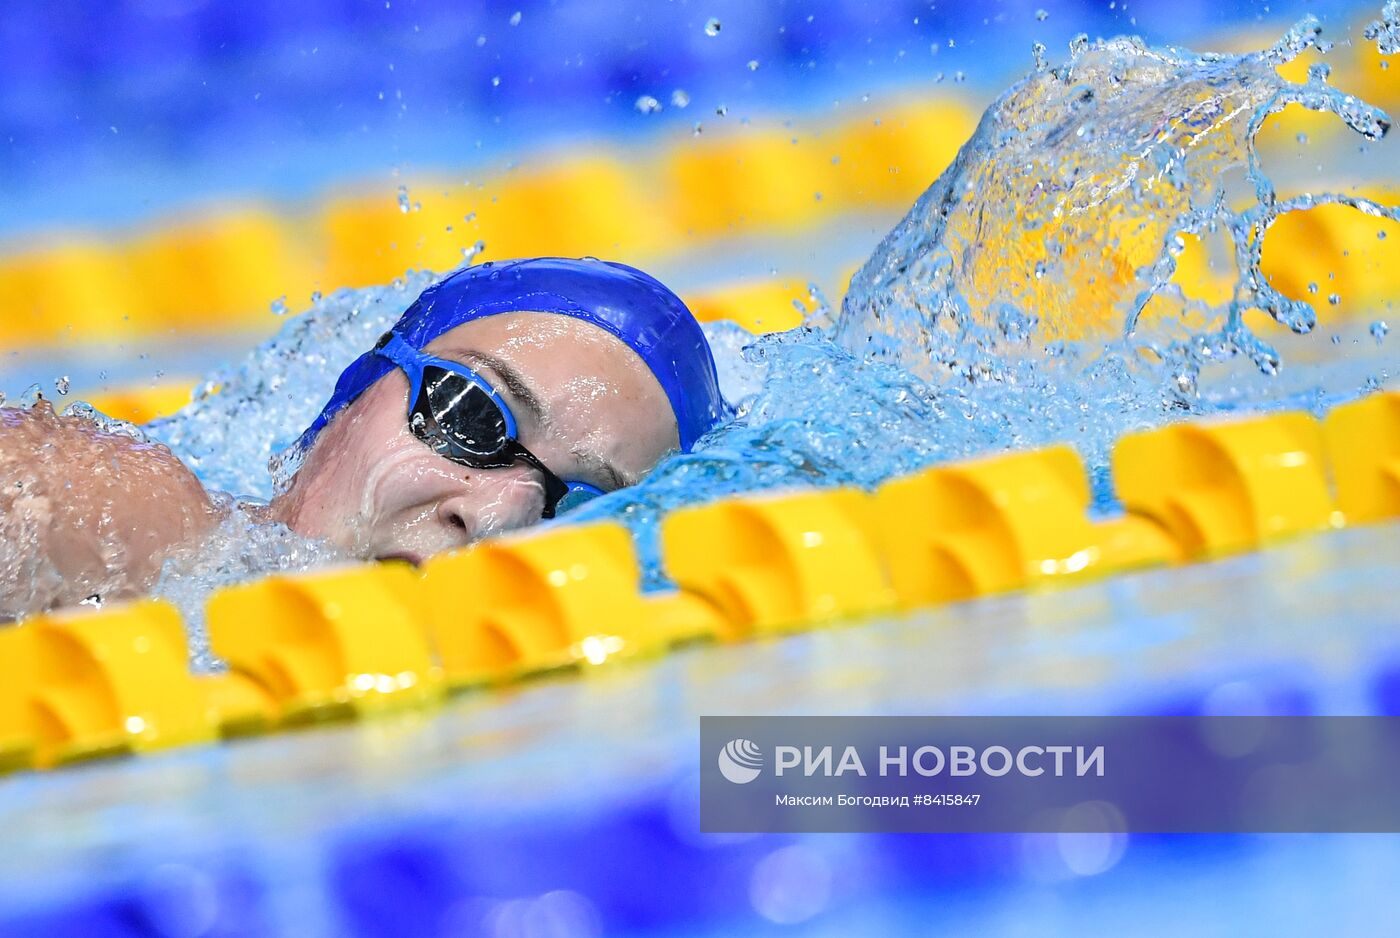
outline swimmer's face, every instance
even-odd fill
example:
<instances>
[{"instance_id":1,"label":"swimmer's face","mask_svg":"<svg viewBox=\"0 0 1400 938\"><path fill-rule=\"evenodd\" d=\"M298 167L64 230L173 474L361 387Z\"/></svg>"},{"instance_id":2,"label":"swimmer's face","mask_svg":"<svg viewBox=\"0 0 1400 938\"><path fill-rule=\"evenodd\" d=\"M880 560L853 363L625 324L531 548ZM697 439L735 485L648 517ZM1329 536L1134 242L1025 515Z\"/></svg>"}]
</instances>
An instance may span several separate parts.
<instances>
[{"instance_id":1,"label":"swimmer's face","mask_svg":"<svg viewBox=\"0 0 1400 938\"><path fill-rule=\"evenodd\" d=\"M524 464L485 470L462 466L438 455L409 431L409 381L397 368L365 392L322 431L288 492L274 503L274 513L298 533L326 540L361 557L399 557L416 563L431 554L539 521L545 504L541 473ZM433 356L466 364L494 385L517 419L520 442L562 479L590 483L608 492L635 482L678 444L677 424L660 383L634 351L602 329L568 316L520 311L492 316L459 326L430 343L424 350Z\"/></svg>"}]
</instances>

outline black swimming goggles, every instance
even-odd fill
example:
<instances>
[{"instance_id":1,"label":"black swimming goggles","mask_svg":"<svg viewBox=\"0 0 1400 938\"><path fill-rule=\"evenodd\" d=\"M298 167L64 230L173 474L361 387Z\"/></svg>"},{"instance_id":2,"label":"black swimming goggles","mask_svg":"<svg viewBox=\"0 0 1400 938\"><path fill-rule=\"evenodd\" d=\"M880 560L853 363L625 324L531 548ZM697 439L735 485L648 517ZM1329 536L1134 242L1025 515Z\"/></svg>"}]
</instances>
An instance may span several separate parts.
<instances>
[{"instance_id":1,"label":"black swimming goggles","mask_svg":"<svg viewBox=\"0 0 1400 938\"><path fill-rule=\"evenodd\" d=\"M426 355L392 332L384 334L373 350L405 372L410 384L409 426L414 435L441 456L460 465L480 469L504 468L522 462L541 472L545 493L543 519L553 518L565 498L573 504L604 493L590 483L562 480L519 442L515 416L495 388L477 372L463 364Z\"/></svg>"}]
</instances>

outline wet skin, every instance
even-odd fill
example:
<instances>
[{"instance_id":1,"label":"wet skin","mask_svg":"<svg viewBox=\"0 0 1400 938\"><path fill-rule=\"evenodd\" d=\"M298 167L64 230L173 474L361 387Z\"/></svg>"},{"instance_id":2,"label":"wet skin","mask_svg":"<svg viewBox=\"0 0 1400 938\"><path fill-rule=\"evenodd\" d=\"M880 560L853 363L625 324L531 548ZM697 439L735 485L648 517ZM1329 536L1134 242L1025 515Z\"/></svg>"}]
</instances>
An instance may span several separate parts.
<instances>
[{"instance_id":1,"label":"wet skin","mask_svg":"<svg viewBox=\"0 0 1400 938\"><path fill-rule=\"evenodd\" d=\"M404 373L396 369L357 399L322 432L289 491L271 504L272 515L299 533L326 540L360 557L399 557L414 561L492 534L532 524L541 519L544 489L540 473L524 465L486 471L460 466L436 455L412 434L407 423L409 385ZM470 322L447 333L424 348L431 355L468 364L496 386L518 421L521 442L560 478L590 482L607 492L634 483L668 451L678 447L677 425L660 384L635 352L602 329L573 318L545 313L506 313Z\"/></svg>"},{"instance_id":2,"label":"wet skin","mask_svg":"<svg viewBox=\"0 0 1400 938\"><path fill-rule=\"evenodd\" d=\"M140 595L152 586L166 556L197 543L215 528L223 512L188 469L165 447L99 431L85 419L58 416L43 403L32 410L0 409L0 620L79 602L96 593L106 600ZM395 369L364 393L323 430L290 487L267 507L264 515L307 537L325 540L358 557L421 560L431 554L539 521L543 506L542 476L525 464L485 471L461 466L437 455L411 433L408 424L408 380ZM634 351L602 329L569 317L530 312L502 314L458 326L424 349L437 357L466 363L495 385L518 420L521 442L563 479L589 482L607 491L634 483L679 442L675 419L660 384Z\"/></svg>"},{"instance_id":3,"label":"wet skin","mask_svg":"<svg viewBox=\"0 0 1400 938\"><path fill-rule=\"evenodd\" d=\"M0 621L49 608L75 604L91 596L119 598L138 594L153 582L165 557L172 551L210 532L220 515L194 475L164 446L101 431L84 418L58 416L47 401L28 409L0 408Z\"/></svg>"}]
</instances>

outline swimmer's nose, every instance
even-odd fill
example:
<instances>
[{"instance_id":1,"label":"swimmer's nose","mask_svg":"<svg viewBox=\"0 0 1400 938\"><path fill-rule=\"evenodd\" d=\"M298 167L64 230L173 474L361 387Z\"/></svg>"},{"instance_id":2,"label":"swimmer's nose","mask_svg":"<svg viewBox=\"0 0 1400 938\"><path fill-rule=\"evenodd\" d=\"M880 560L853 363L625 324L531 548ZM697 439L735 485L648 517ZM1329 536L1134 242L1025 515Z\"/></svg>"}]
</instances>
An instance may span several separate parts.
<instances>
[{"instance_id":1,"label":"swimmer's nose","mask_svg":"<svg viewBox=\"0 0 1400 938\"><path fill-rule=\"evenodd\" d=\"M469 498L463 496L459 496L442 501L437 507L437 516L440 523L453 532L453 536L464 545L475 539L476 529L476 513Z\"/></svg>"},{"instance_id":2,"label":"swimmer's nose","mask_svg":"<svg viewBox=\"0 0 1400 938\"><path fill-rule=\"evenodd\" d=\"M440 524L452 530L454 538L465 544L492 533L528 526L541 520L544 502L543 484L537 472L524 465L481 471L474 474L470 491L444 500L438 504L437 514Z\"/></svg>"}]
</instances>

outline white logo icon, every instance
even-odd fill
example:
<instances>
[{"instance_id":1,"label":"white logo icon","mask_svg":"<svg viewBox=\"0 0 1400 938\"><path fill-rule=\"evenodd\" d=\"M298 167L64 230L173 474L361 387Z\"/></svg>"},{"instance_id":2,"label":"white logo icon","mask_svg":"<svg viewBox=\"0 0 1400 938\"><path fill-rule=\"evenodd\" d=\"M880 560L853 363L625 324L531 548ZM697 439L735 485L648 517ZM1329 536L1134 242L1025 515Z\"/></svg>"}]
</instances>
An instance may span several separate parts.
<instances>
[{"instance_id":1,"label":"white logo icon","mask_svg":"<svg viewBox=\"0 0 1400 938\"><path fill-rule=\"evenodd\" d=\"M744 784L751 782L760 774L763 763L761 751L758 745L748 739L735 739L726 744L719 754L718 763L722 775L731 783Z\"/></svg>"}]
</instances>

